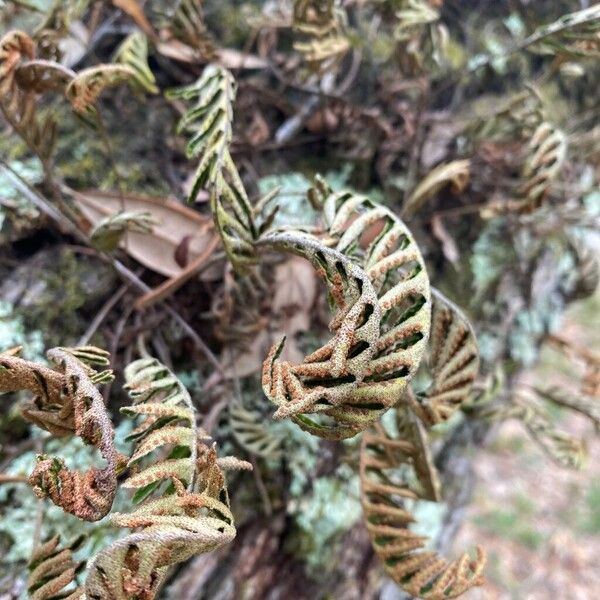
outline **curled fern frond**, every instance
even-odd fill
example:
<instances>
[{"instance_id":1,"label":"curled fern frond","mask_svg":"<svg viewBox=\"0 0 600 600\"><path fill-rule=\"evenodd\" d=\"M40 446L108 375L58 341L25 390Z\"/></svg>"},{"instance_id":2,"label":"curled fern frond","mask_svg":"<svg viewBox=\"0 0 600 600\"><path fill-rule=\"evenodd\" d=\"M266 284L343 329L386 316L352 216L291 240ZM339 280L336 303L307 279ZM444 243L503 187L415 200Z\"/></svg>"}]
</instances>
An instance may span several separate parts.
<instances>
[{"instance_id":1,"label":"curled fern frond","mask_svg":"<svg viewBox=\"0 0 600 600\"><path fill-rule=\"evenodd\" d=\"M148 233L152 232L153 226L157 225L156 219L148 211L122 211L108 216L101 220L94 228L90 235L91 242L97 248L104 251L112 251L116 249L124 236L127 232Z\"/></svg>"},{"instance_id":2,"label":"curled fern frond","mask_svg":"<svg viewBox=\"0 0 600 600\"><path fill-rule=\"evenodd\" d=\"M30 573L27 583L28 597L32 600L55 600L59 598L63 600L84 600L84 591L82 587L66 589L75 579L77 573L84 565L77 563L74 559L73 555L85 538L80 537L66 547L61 547L59 536L55 536L35 549L31 557L28 567Z\"/></svg>"},{"instance_id":3,"label":"curled fern frond","mask_svg":"<svg viewBox=\"0 0 600 600\"><path fill-rule=\"evenodd\" d=\"M548 193L551 185L558 175L566 156L567 148L567 137L562 131L547 122L543 122L538 126L529 142L527 150L527 157L522 174L523 183L519 191L521 199L520 211L530 211L539 207Z\"/></svg>"},{"instance_id":4,"label":"curled fern frond","mask_svg":"<svg viewBox=\"0 0 600 600\"><path fill-rule=\"evenodd\" d=\"M390 406L390 399L371 394L369 384L361 385L373 363L372 358L377 347L382 312L373 285L365 272L341 253L326 247L314 238L298 233L274 233L262 238L258 244L269 249L296 254L309 260L327 285L336 310L329 327L335 335L328 343L305 358L303 363L295 365L279 359L286 338L274 344L263 364L262 383L265 394L278 407L274 417L278 419L292 416L301 427L323 437L337 439L354 435L378 417L381 412ZM305 413L322 413L334 420L332 425L319 424L308 417Z\"/></svg>"},{"instance_id":5,"label":"curled fern frond","mask_svg":"<svg viewBox=\"0 0 600 600\"><path fill-rule=\"evenodd\" d=\"M135 451L127 466L132 467L150 454L167 446L173 448L165 459L153 460L151 464L135 473L123 483L124 487L139 489L135 499L140 500L153 492L165 480L177 480L185 484L190 491L193 487L197 458L197 445L199 440L210 439L208 435L197 427L195 410L189 392L171 371L157 360L152 358L134 361L125 369L126 388L134 404L121 409L121 412L130 416L144 416L143 422L126 439L136 441Z\"/></svg>"},{"instance_id":6,"label":"curled fern frond","mask_svg":"<svg viewBox=\"0 0 600 600\"><path fill-rule=\"evenodd\" d=\"M253 455L272 460L279 459L282 455L283 438L271 432L265 424L263 416L259 411L247 408L241 400L235 399L228 404L229 424L234 437L243 449Z\"/></svg>"},{"instance_id":7,"label":"curled fern frond","mask_svg":"<svg viewBox=\"0 0 600 600\"><path fill-rule=\"evenodd\" d=\"M233 103L236 91L235 80L229 71L219 66L210 64L206 67L201 77L193 84L170 93L171 97L181 98L196 103L183 116L178 126L178 132L189 130L192 135L186 150L188 157L201 157L189 197L192 202L201 189L206 187L210 193L211 209L226 252L235 269L244 271L247 266L256 263L253 242L257 236L251 206L244 186L229 151L232 138Z\"/></svg>"},{"instance_id":8,"label":"curled fern frond","mask_svg":"<svg viewBox=\"0 0 600 600\"><path fill-rule=\"evenodd\" d=\"M323 73L337 64L350 48L350 42L344 30L344 25L346 17L342 9L336 6L334 0L294 0L293 27L303 38L294 41L294 49L303 55L305 61L311 70Z\"/></svg>"},{"instance_id":9,"label":"curled fern frond","mask_svg":"<svg viewBox=\"0 0 600 600\"><path fill-rule=\"evenodd\" d=\"M58 63L45 60L30 60L19 65L16 71L16 80L20 88L26 91L41 94L49 91L63 93L69 83L75 75L75 72Z\"/></svg>"},{"instance_id":10,"label":"curled fern frond","mask_svg":"<svg viewBox=\"0 0 600 600\"><path fill-rule=\"evenodd\" d=\"M485 552L478 546L475 560L466 553L454 561L449 561L435 552L424 549L428 539L411 531L410 524L416 520L408 508L410 503L425 497L415 484L411 485L404 474L407 466L412 465L418 480L422 482L423 476L419 476L420 449L418 439L419 422L405 408L398 412L398 436L390 434L380 423L363 435L360 456L361 499L366 525L375 551L383 562L388 573L403 590L412 595L425 600L443 600L459 596L472 587L483 584L482 574L486 561Z\"/></svg>"},{"instance_id":11,"label":"curled fern frond","mask_svg":"<svg viewBox=\"0 0 600 600\"><path fill-rule=\"evenodd\" d=\"M136 72L130 67L126 65L114 65L104 64L88 68L81 71L76 74L67 87L65 93L75 112L81 114L89 113L94 111L94 105L100 95L106 88L113 87L132 80L136 78Z\"/></svg>"},{"instance_id":12,"label":"curled fern frond","mask_svg":"<svg viewBox=\"0 0 600 600\"><path fill-rule=\"evenodd\" d=\"M420 418L429 426L445 421L468 400L474 382L479 370L479 353L475 334L468 319L457 306L433 288L433 304L428 366L432 376L432 383L425 392L416 397L416 411Z\"/></svg>"},{"instance_id":13,"label":"curled fern frond","mask_svg":"<svg viewBox=\"0 0 600 600\"><path fill-rule=\"evenodd\" d=\"M113 58L113 62L128 66L133 72L133 82L142 90L151 94L158 94L159 90L154 76L148 65L148 41L146 35L140 31L135 31L126 37L117 50Z\"/></svg>"},{"instance_id":14,"label":"curled fern frond","mask_svg":"<svg viewBox=\"0 0 600 600\"><path fill-rule=\"evenodd\" d=\"M34 394L35 398L23 408L23 416L31 422L57 436L76 434L86 443L96 447L106 462L106 467L102 469L92 468L84 473L70 471L62 458L38 455L37 463L29 479L35 493L42 498L48 497L67 512L87 521L95 521L104 517L110 510L116 490L116 472L118 464L118 456L114 447L114 432L101 395L95 385L109 380L113 373L108 370L97 371L96 366L107 366L108 354L94 347L75 348L55 348L48 351L48 359L57 367L51 370L8 353L0 354L0 392L27 390Z\"/></svg>"},{"instance_id":15,"label":"curled fern frond","mask_svg":"<svg viewBox=\"0 0 600 600\"><path fill-rule=\"evenodd\" d=\"M597 430L600 430L600 403L597 398L581 395L576 395L562 387L555 386L546 388L535 387L535 392L542 398L555 404L569 409L579 413L585 416L593 422Z\"/></svg>"},{"instance_id":16,"label":"curled fern frond","mask_svg":"<svg viewBox=\"0 0 600 600\"><path fill-rule=\"evenodd\" d=\"M19 66L24 62L33 60L35 56L35 46L33 40L25 33L21 31L9 31L0 41L0 110L7 122L37 156L42 160L47 158L51 155L55 145L56 137L56 122L51 116L39 117L37 110L37 97L35 91L21 87L16 75Z\"/></svg>"},{"instance_id":17,"label":"curled fern frond","mask_svg":"<svg viewBox=\"0 0 600 600\"><path fill-rule=\"evenodd\" d=\"M208 438L195 424L195 412L188 392L169 370L154 359L142 359L131 364L126 370L127 386L135 404L122 410L128 414L145 416L144 420L131 436L137 443L129 464L132 468L140 460L156 450L163 450L164 446L174 446L173 454L135 473L124 483L125 487L141 488L146 496L156 491L161 480L169 479L172 486L142 504L131 513L116 513L111 518L114 525L138 530L104 549L91 561L85 586L86 598L96 600L129 600L133 598L154 598L163 583L171 565L184 561L194 555L212 551L232 541L236 533L223 470L252 468L249 464L231 457L217 458L216 445L207 446L200 440Z\"/></svg>"},{"instance_id":18,"label":"curled fern frond","mask_svg":"<svg viewBox=\"0 0 600 600\"><path fill-rule=\"evenodd\" d=\"M344 191L334 193L330 192L323 204L323 215L329 234L337 242L336 249L361 266L374 286L382 316L380 333L371 362L365 374L365 386L368 381L369 394L373 399L386 397L390 404L400 398L408 382L417 371L426 348L431 324L431 298L429 280L423 258L411 233L401 220L391 211L363 196Z\"/></svg>"}]
</instances>

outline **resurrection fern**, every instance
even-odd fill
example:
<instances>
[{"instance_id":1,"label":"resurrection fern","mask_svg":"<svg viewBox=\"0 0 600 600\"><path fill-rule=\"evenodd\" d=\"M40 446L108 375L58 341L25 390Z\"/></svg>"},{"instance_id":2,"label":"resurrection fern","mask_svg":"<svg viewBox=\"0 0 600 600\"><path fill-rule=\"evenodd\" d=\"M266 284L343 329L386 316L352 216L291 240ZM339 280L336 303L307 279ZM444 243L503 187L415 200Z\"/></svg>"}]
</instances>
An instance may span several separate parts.
<instances>
[{"instance_id":1,"label":"resurrection fern","mask_svg":"<svg viewBox=\"0 0 600 600\"><path fill-rule=\"evenodd\" d=\"M236 270L243 271L256 261L253 243L257 235L253 219L252 210L246 191L229 151L232 138L233 103L236 91L235 81L231 73L222 67L212 64L206 67L201 77L193 84L170 93L171 97L196 102L179 121L178 132L190 131L192 136L187 145L186 151L189 158L200 157L200 162L195 174L189 197L190 201L194 201L199 191L204 188L209 189L211 209L227 255Z\"/></svg>"},{"instance_id":2,"label":"resurrection fern","mask_svg":"<svg viewBox=\"0 0 600 600\"><path fill-rule=\"evenodd\" d=\"M263 415L258 411L247 408L241 400L234 399L228 403L229 426L235 439L243 449L251 454L267 459L275 460L281 458L283 451L283 437L275 434L265 425Z\"/></svg>"},{"instance_id":3,"label":"resurrection fern","mask_svg":"<svg viewBox=\"0 0 600 600\"><path fill-rule=\"evenodd\" d=\"M104 517L111 508L116 490L116 472L118 464L118 456L114 447L114 432L101 395L95 385L109 381L112 377L112 372L108 370L97 371L96 367L108 366L108 353L93 347L77 348L54 348L47 352L48 359L56 366L53 370L19 358L12 352L0 353L0 392L11 392L27 390L34 394L34 399L26 404L23 409L24 418L56 436L77 435L86 443L96 447L106 462L104 469L91 468L83 474L69 470L63 459L38 454L36 467L28 479L35 493L42 498L48 497L65 511L87 521L95 521Z\"/></svg>"},{"instance_id":4,"label":"resurrection fern","mask_svg":"<svg viewBox=\"0 0 600 600\"><path fill-rule=\"evenodd\" d=\"M203 12L203 0L179 0L168 21L167 25L174 38L180 40L191 47L194 48L200 58L207 60L211 59L215 53L214 43L206 27Z\"/></svg>"},{"instance_id":5,"label":"resurrection fern","mask_svg":"<svg viewBox=\"0 0 600 600\"><path fill-rule=\"evenodd\" d=\"M170 370L157 360L151 358L134 361L125 369L126 388L134 404L121 409L121 412L130 416L144 416L143 420L127 439L135 441L136 445L135 451L128 463L128 467L133 467L150 454L167 446L173 446L172 450L164 460L153 460L151 465L141 469L128 478L122 485L126 487L139 489L134 500L141 500L154 491L163 480L176 479L185 484L188 490L193 489L195 471L197 460L197 443L211 438L196 426L196 413L189 392Z\"/></svg>"},{"instance_id":6,"label":"resurrection fern","mask_svg":"<svg viewBox=\"0 0 600 600\"><path fill-rule=\"evenodd\" d=\"M340 61L350 48L350 42L344 30L346 16L342 9L335 6L335 0L294 0L293 28L302 38L294 41L294 49L303 55L305 61L311 70L322 73L332 68Z\"/></svg>"},{"instance_id":7,"label":"resurrection fern","mask_svg":"<svg viewBox=\"0 0 600 600\"><path fill-rule=\"evenodd\" d=\"M326 284L336 311L329 326L334 335L325 345L305 358L303 363L295 365L279 359L286 337L273 345L263 365L262 380L263 389L268 398L278 407L273 417L279 419L292 416L300 427L322 437L337 439L354 435L378 417L391 404L385 405L386 400L372 393L368 385L361 385L369 369L379 336L381 312L375 291L366 273L342 254L323 245L315 239L303 234L274 233L264 237L259 243L263 248L296 254L309 260ZM333 423L318 423L303 413L323 413L332 419Z\"/></svg>"},{"instance_id":8,"label":"resurrection fern","mask_svg":"<svg viewBox=\"0 0 600 600\"><path fill-rule=\"evenodd\" d=\"M104 218L96 225L91 233L90 238L93 245L97 248L104 251L112 251L116 249L124 236L127 232L150 233L157 222L150 212L143 211L124 211L112 214Z\"/></svg>"},{"instance_id":9,"label":"resurrection fern","mask_svg":"<svg viewBox=\"0 0 600 600\"><path fill-rule=\"evenodd\" d=\"M565 159L567 148L567 138L562 131L547 122L543 122L535 131L529 142L527 150L527 157L522 174L523 183L518 193L522 199L520 210L525 211L530 211L539 207L548 193L551 185L558 175Z\"/></svg>"},{"instance_id":10,"label":"resurrection fern","mask_svg":"<svg viewBox=\"0 0 600 600\"><path fill-rule=\"evenodd\" d=\"M94 105L100 95L106 88L113 87L132 80L136 79L136 72L130 66L124 65L115 65L103 64L88 68L77 73L66 88L65 94L72 106L74 111L80 114L91 113L95 111Z\"/></svg>"},{"instance_id":11,"label":"resurrection fern","mask_svg":"<svg viewBox=\"0 0 600 600\"><path fill-rule=\"evenodd\" d=\"M429 478L428 469L423 470L420 445L419 422L405 409L400 409L397 414L398 437L388 433L380 423L363 435L360 454L361 499L366 525L374 549L383 562L388 573L403 590L412 595L425 600L442 600L459 596L471 587L481 585L483 581L482 574L486 560L484 551L478 547L476 559L472 559L466 553L452 563L431 550L424 549L428 539L411 531L410 526L415 520L407 504L426 497L418 484ZM418 483L410 483L405 471L412 464Z\"/></svg>"},{"instance_id":12,"label":"resurrection fern","mask_svg":"<svg viewBox=\"0 0 600 600\"><path fill-rule=\"evenodd\" d=\"M117 50L113 58L114 62L124 65L130 68L133 73L133 81L141 90L151 94L158 94L159 92L154 76L148 65L148 41L146 35L140 31L135 31L126 37Z\"/></svg>"},{"instance_id":13,"label":"resurrection fern","mask_svg":"<svg viewBox=\"0 0 600 600\"><path fill-rule=\"evenodd\" d=\"M0 41L0 110L6 121L40 159L45 160L51 155L55 145L56 135L56 121L50 116L41 117L37 110L37 96L34 90L26 89L21 86L16 76L18 67L22 62L33 60L35 56L35 44L28 35L21 31L10 31Z\"/></svg>"},{"instance_id":14,"label":"resurrection fern","mask_svg":"<svg viewBox=\"0 0 600 600\"><path fill-rule=\"evenodd\" d=\"M437 6L442 3L426 0L402 0L400 9L396 14L398 24L394 31L394 36L399 44L398 54L400 57L402 70L408 74L415 75L422 72L429 58L435 63L440 64L447 51L448 32L444 26L439 23L440 16Z\"/></svg>"},{"instance_id":15,"label":"resurrection fern","mask_svg":"<svg viewBox=\"0 0 600 600\"><path fill-rule=\"evenodd\" d=\"M61 547L59 536L55 536L35 549L33 552L28 566L30 573L27 583L27 589L29 600L84 600L84 589L78 586L74 588L66 589L75 581L76 573L85 566L76 562L72 556L84 540L82 535L65 548Z\"/></svg>"},{"instance_id":16,"label":"resurrection fern","mask_svg":"<svg viewBox=\"0 0 600 600\"><path fill-rule=\"evenodd\" d=\"M231 457L217 458L216 445L208 446L201 441L209 437L195 426L195 413L189 394L177 379L155 359L142 359L131 364L126 371L127 387L136 404L122 410L128 414L141 415L145 418L131 436L137 444L129 463L130 468L154 451L164 451L164 446L172 446L173 450L165 460L161 458L130 477L123 486L141 489L142 495L136 494L138 500L158 491L161 482L167 480L171 485L142 504L130 514L115 513L111 518L113 525L137 530L115 542L92 559L85 584L86 596L89 600L142 600L155 598L167 575L169 567L194 555L212 551L232 541L236 535L223 470L252 468L249 464Z\"/></svg>"},{"instance_id":17,"label":"resurrection fern","mask_svg":"<svg viewBox=\"0 0 600 600\"><path fill-rule=\"evenodd\" d=\"M546 388L535 387L535 392L542 398L555 404L577 412L585 416L593 422L597 430L600 430L600 403L597 398L581 395L576 395L562 387L554 386Z\"/></svg>"},{"instance_id":18,"label":"resurrection fern","mask_svg":"<svg viewBox=\"0 0 600 600\"><path fill-rule=\"evenodd\" d=\"M585 454L585 448L582 440L577 439L565 432L556 429L539 403L540 396L535 389L521 388L509 404L492 403L491 405L478 407L475 412L477 417L491 421L500 421L512 418L520 420L524 425L531 436L550 458L560 466L577 469L581 467Z\"/></svg>"},{"instance_id":19,"label":"resurrection fern","mask_svg":"<svg viewBox=\"0 0 600 600\"><path fill-rule=\"evenodd\" d=\"M423 422L429 426L445 421L468 400L474 382L479 372L479 353L475 334L468 319L459 308L437 290L432 289L433 295L432 321L428 355L428 365L432 379L430 386L425 392L416 396L416 403L413 407Z\"/></svg>"}]
</instances>

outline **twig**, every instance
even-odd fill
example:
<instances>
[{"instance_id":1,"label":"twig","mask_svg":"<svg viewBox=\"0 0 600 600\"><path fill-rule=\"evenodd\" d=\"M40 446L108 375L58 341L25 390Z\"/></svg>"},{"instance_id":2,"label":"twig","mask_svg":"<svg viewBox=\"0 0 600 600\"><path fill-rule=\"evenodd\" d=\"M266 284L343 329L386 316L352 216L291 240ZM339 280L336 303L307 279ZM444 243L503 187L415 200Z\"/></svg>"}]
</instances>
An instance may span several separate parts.
<instances>
[{"instance_id":1,"label":"twig","mask_svg":"<svg viewBox=\"0 0 600 600\"><path fill-rule=\"evenodd\" d=\"M77 343L78 346L85 346L112 309L120 300L128 289L128 285L123 285L119 290L108 299L104 305L96 315L94 319L84 334L80 338Z\"/></svg>"},{"instance_id":2,"label":"twig","mask_svg":"<svg viewBox=\"0 0 600 600\"><path fill-rule=\"evenodd\" d=\"M16 475L11 475L0 473L0 484L15 483L28 483L28 479L26 476Z\"/></svg>"}]
</instances>

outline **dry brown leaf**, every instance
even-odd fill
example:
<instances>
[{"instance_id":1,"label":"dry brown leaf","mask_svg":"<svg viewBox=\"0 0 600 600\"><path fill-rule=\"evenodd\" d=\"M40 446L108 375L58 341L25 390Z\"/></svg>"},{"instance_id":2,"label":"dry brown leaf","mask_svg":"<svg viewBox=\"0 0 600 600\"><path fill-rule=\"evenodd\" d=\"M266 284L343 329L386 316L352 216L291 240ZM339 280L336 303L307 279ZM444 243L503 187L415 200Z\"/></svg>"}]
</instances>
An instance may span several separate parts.
<instances>
[{"instance_id":1,"label":"dry brown leaf","mask_svg":"<svg viewBox=\"0 0 600 600\"><path fill-rule=\"evenodd\" d=\"M228 48L216 49L215 63L216 62L229 69L263 69L268 67L268 62L256 55L242 52L235 49ZM157 51L168 58L181 62L190 63L206 62L198 53L196 49L176 39L170 39L168 40L159 42L156 46Z\"/></svg>"},{"instance_id":2,"label":"dry brown leaf","mask_svg":"<svg viewBox=\"0 0 600 600\"><path fill-rule=\"evenodd\" d=\"M141 6L140 5L137 0L113 0L113 5L121 10L131 17L131 18L151 39L157 39L157 35L152 26L146 17Z\"/></svg>"},{"instance_id":3,"label":"dry brown leaf","mask_svg":"<svg viewBox=\"0 0 600 600\"><path fill-rule=\"evenodd\" d=\"M173 200L157 198L128 193L121 195L115 192L106 192L98 190L87 190L82 192L75 192L73 196L75 203L89 223L91 229L106 216L124 210L149 212L158 223L150 233L126 232L120 247L142 264L163 275L170 277L181 275L185 269L176 260L177 251L185 237L189 264L203 254L215 235L212 218L200 214Z\"/></svg>"},{"instance_id":4,"label":"dry brown leaf","mask_svg":"<svg viewBox=\"0 0 600 600\"><path fill-rule=\"evenodd\" d=\"M456 160L449 163L440 165L431 171L419 184L406 201L403 207L403 216L412 215L422 207L424 203L432 197L446 185L452 184L453 193L460 193L465 189L468 183L470 174L470 160Z\"/></svg>"}]
</instances>

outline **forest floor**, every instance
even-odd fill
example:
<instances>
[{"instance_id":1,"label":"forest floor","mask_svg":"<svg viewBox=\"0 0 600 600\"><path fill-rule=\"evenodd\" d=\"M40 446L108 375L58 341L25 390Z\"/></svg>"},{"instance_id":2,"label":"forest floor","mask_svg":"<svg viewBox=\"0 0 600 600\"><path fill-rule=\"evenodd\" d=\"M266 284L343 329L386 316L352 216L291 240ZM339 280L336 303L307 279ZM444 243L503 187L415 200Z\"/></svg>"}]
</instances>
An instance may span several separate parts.
<instances>
[{"instance_id":1,"label":"forest floor","mask_svg":"<svg viewBox=\"0 0 600 600\"><path fill-rule=\"evenodd\" d=\"M571 414L560 422L561 428L587 440L587 460L579 472L558 467L549 461L517 422L509 421L502 425L493 444L482 451L475 465L478 481L475 500L468 510L465 524L455 543L456 550L476 544L484 546L488 553L487 585L464 596L466 600L593 600L600 598L600 450L600 442L589 423ZM574 306L565 319L561 335L597 352L600 347L600 295ZM542 363L532 377L556 378L560 370L555 352L544 351Z\"/></svg>"}]
</instances>

